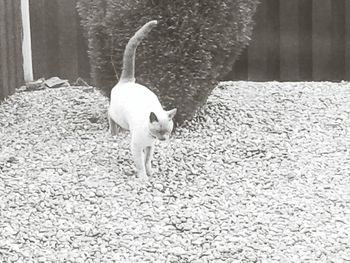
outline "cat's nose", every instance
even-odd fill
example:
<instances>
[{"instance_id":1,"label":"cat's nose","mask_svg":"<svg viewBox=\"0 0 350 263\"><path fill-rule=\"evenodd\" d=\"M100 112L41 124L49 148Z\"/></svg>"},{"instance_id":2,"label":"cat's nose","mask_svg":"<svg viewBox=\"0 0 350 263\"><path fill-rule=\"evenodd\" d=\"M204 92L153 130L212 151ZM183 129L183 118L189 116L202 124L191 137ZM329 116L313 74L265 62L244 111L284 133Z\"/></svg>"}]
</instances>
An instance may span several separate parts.
<instances>
[{"instance_id":1,"label":"cat's nose","mask_svg":"<svg viewBox=\"0 0 350 263\"><path fill-rule=\"evenodd\" d=\"M167 139L164 137L160 137L159 140L164 141Z\"/></svg>"}]
</instances>

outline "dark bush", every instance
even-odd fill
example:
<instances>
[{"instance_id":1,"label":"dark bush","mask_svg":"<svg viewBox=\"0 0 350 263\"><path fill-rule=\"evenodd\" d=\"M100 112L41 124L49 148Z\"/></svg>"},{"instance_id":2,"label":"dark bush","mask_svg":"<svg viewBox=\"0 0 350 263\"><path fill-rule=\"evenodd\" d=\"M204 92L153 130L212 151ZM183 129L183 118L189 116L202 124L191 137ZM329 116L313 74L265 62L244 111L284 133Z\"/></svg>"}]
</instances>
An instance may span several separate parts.
<instances>
[{"instance_id":1,"label":"dark bush","mask_svg":"<svg viewBox=\"0 0 350 263\"><path fill-rule=\"evenodd\" d=\"M139 27L151 20L155 19L160 22L151 32L138 48L136 58L136 77L138 82L148 87L155 92L166 109L177 107L178 111L176 121L181 124L185 119L190 119L198 108L203 105L219 80L223 78L231 69L237 57L249 41L253 26L253 17L259 0L113 0L78 0L78 9L89 44L89 53L92 69L91 76L95 85L103 90L108 97L111 89L115 85L121 72L122 58L126 43Z\"/></svg>"}]
</instances>

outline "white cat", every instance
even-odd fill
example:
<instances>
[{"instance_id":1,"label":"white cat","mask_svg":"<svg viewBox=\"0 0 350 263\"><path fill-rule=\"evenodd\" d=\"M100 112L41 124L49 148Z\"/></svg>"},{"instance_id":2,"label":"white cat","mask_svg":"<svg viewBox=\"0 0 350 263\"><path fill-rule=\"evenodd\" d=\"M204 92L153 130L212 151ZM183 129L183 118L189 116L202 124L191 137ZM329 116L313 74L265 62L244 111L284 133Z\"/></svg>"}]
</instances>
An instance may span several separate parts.
<instances>
[{"instance_id":1,"label":"white cat","mask_svg":"<svg viewBox=\"0 0 350 263\"><path fill-rule=\"evenodd\" d=\"M110 131L112 135L117 135L118 126L131 131L131 150L137 171L138 177L142 179L148 179L147 175L151 175L151 161L154 149L155 139L163 140L167 140L173 128L173 118L178 110L175 108L169 111L165 111L162 107L156 95L146 87L139 84L135 83L135 54L137 46L148 33L158 24L155 20L147 23L141 27L129 41L124 51L123 64L123 68L120 80L113 88L111 92L111 96L110 105L108 111L108 115Z\"/></svg>"}]
</instances>

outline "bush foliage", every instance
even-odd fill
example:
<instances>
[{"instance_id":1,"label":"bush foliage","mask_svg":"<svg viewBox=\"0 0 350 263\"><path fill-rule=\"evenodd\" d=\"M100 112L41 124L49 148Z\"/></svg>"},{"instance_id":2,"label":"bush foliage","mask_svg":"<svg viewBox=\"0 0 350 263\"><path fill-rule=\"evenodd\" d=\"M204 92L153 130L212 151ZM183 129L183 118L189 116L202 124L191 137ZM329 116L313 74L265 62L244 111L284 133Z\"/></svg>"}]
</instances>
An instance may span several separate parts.
<instances>
[{"instance_id":1,"label":"bush foliage","mask_svg":"<svg viewBox=\"0 0 350 263\"><path fill-rule=\"evenodd\" d=\"M185 120L190 119L198 108L203 105L219 80L223 78L231 69L237 57L249 41L253 26L253 17L259 0L109 0L79 0L77 6L89 45L89 55L92 68L91 76L94 84L109 96L111 89L116 83L121 72L123 51L129 38L145 23L156 18L160 22L139 46L136 56L136 76L137 82L147 86L157 94L163 106L167 109L178 107L176 121L181 124Z\"/></svg>"}]
</instances>

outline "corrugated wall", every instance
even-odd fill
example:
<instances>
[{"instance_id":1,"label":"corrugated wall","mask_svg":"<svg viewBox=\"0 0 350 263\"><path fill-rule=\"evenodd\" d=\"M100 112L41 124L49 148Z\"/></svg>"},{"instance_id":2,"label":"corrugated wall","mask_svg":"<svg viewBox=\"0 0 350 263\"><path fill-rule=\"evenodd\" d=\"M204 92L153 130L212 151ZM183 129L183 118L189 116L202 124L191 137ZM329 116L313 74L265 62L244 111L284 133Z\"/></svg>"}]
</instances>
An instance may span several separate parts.
<instances>
[{"instance_id":1,"label":"corrugated wall","mask_svg":"<svg viewBox=\"0 0 350 263\"><path fill-rule=\"evenodd\" d=\"M350 80L350 0L261 0L255 19L256 25L250 46L243 52L232 71L225 79L232 80L249 80L264 81L271 80L292 81L315 80ZM31 5L34 73L36 78L57 75L72 80L78 76L89 79L89 69L86 46L75 8L76 0L31 0Z\"/></svg>"},{"instance_id":2,"label":"corrugated wall","mask_svg":"<svg viewBox=\"0 0 350 263\"><path fill-rule=\"evenodd\" d=\"M46 78L56 76L73 81L80 77L87 79L89 78L89 72L90 68L87 53L87 46L80 24L80 20L76 10L76 0L30 0L31 29L34 78Z\"/></svg>"},{"instance_id":3,"label":"corrugated wall","mask_svg":"<svg viewBox=\"0 0 350 263\"><path fill-rule=\"evenodd\" d=\"M0 101L6 97L14 93L16 88L23 84L22 53L21 49L22 41L22 30L21 17L20 0L0 0Z\"/></svg>"},{"instance_id":4,"label":"corrugated wall","mask_svg":"<svg viewBox=\"0 0 350 263\"><path fill-rule=\"evenodd\" d=\"M259 81L272 80L291 81L314 80L329 80L333 81L350 80L350 0L262 0L255 17L256 25L250 46L244 51L232 72L228 75L226 79L255 80Z\"/></svg>"},{"instance_id":5,"label":"corrugated wall","mask_svg":"<svg viewBox=\"0 0 350 263\"><path fill-rule=\"evenodd\" d=\"M249 80L264 81L271 80L292 81L315 80L350 80L350 0L262 0L255 17L256 25L250 46L242 53L233 70L225 79L229 80ZM87 47L76 10L76 0L30 0L34 78L57 76L74 81L78 76L88 80L90 68L87 53ZM0 0L0 100L12 93L23 83L21 44L21 29L20 0Z\"/></svg>"}]
</instances>

